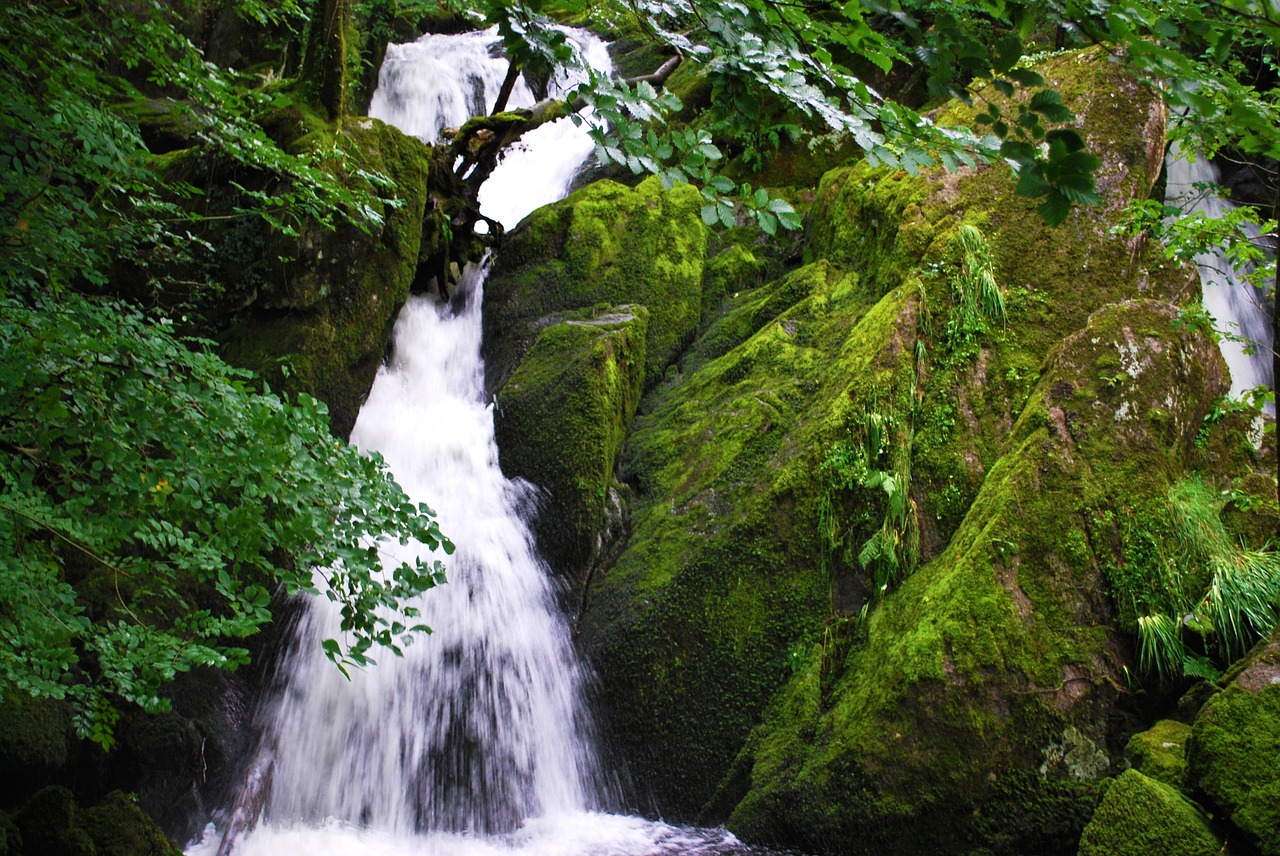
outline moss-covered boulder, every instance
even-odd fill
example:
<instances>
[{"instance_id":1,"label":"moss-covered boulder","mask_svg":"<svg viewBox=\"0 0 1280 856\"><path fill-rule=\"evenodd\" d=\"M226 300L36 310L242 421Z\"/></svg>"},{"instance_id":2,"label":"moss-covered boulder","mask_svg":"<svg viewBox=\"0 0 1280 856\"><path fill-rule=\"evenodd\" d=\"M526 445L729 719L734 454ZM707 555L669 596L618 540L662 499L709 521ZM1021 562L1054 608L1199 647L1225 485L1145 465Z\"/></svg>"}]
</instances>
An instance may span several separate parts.
<instances>
[{"instance_id":1,"label":"moss-covered boulder","mask_svg":"<svg viewBox=\"0 0 1280 856\"><path fill-rule=\"evenodd\" d=\"M69 708L64 702L51 699L36 699L18 690L11 690L0 697L0 767L5 773L0 779L0 808L14 806L34 790L56 782L64 775L71 755L73 733Z\"/></svg>"},{"instance_id":2,"label":"moss-covered boulder","mask_svg":"<svg viewBox=\"0 0 1280 856\"><path fill-rule=\"evenodd\" d=\"M96 856L94 843L86 831L76 825L76 801L70 790L60 786L49 786L34 793L17 813L14 819L21 835L23 853L47 856Z\"/></svg>"},{"instance_id":3,"label":"moss-covered boulder","mask_svg":"<svg viewBox=\"0 0 1280 856\"><path fill-rule=\"evenodd\" d=\"M341 147L347 172L358 183L360 171L383 174L393 181L399 206L384 205L381 224L364 231L343 221L331 229L316 223L303 223L297 237L274 235L260 251L271 266L260 274L256 291L247 297L245 306L231 316L234 322L218 337L230 362L258 371L277 389L307 392L328 403L334 434L346 437L386 350L393 322L418 274L419 265L440 239L437 222L432 217L432 151L418 140L375 119L352 119L339 130L298 119L300 127L284 135L305 132L290 145L294 150L326 152Z\"/></svg>"},{"instance_id":4,"label":"moss-covered boulder","mask_svg":"<svg viewBox=\"0 0 1280 856\"><path fill-rule=\"evenodd\" d=\"M544 492L536 528L540 547L555 570L581 576L609 539L617 536L625 513L614 487L614 467L644 385L652 385L696 331L703 309L701 285L707 244L696 191L687 186L665 192L655 178L633 189L608 181L598 182L530 215L510 237L485 287L484 333L487 386L497 399L496 426L503 470L509 476L526 478Z\"/></svg>"},{"instance_id":5,"label":"moss-covered boulder","mask_svg":"<svg viewBox=\"0 0 1280 856\"><path fill-rule=\"evenodd\" d=\"M642 306L620 306L600 312L589 310L570 313L542 329L529 352L501 389L495 410L495 431L506 470L520 474L543 489L545 512L535 520L535 530L544 556L554 567L582 569L602 552L607 509L619 503L614 491L614 466L639 400L644 371L648 310Z\"/></svg>"},{"instance_id":6,"label":"moss-covered boulder","mask_svg":"<svg viewBox=\"0 0 1280 856\"><path fill-rule=\"evenodd\" d=\"M1078 856L1149 856L1156 853L1180 856L1214 856L1224 851L1222 838L1214 832L1200 810L1174 787L1146 776L1136 770L1128 770L1111 784L1081 837Z\"/></svg>"},{"instance_id":7,"label":"moss-covered boulder","mask_svg":"<svg viewBox=\"0 0 1280 856\"><path fill-rule=\"evenodd\" d=\"M821 261L730 301L729 310L688 353L702 367L657 391L636 421L621 474L633 488L632 533L626 549L589 590L583 635L602 677L602 701L618 743L668 816L695 817L707 802L770 698L792 674L806 641L820 636L829 612L828 584L815 567L819 494L811 450L832 412L850 408L849 390L879 384L889 393L911 376L912 341L921 305L920 294L904 289L872 304L863 297L857 276Z\"/></svg>"},{"instance_id":8,"label":"moss-covered boulder","mask_svg":"<svg viewBox=\"0 0 1280 856\"><path fill-rule=\"evenodd\" d=\"M112 792L96 805L89 808L79 807L71 790L60 786L49 786L35 792L24 804L10 823L0 823L0 854L38 856L180 856L181 851L143 811L120 791Z\"/></svg>"},{"instance_id":9,"label":"moss-covered boulder","mask_svg":"<svg viewBox=\"0 0 1280 856\"><path fill-rule=\"evenodd\" d=\"M948 548L885 597L846 652L832 644L806 662L807 680L791 682L743 752L750 761L750 786L728 825L749 839L795 843L823 852L961 852L972 840L1008 852L1070 852L1075 846L1069 829L1059 827L1056 839L996 841L993 832L1013 828L1036 800L1011 801L1007 788L1027 789L1024 770L1039 770L1033 791L1075 791L1057 807L1064 818L1085 818L1097 790L1091 783L1110 771L1108 717L1125 661L1112 619L1102 567L1116 560L1114 545L1098 539L1096 518L1127 503L1158 502L1183 466L1199 422L1223 387L1226 374L1212 341L1175 329L1176 309L1155 302L1127 302L1102 309L1057 349ZM1094 387L1101 365L1114 353L1132 354L1135 384L1116 399L1099 398ZM1173 399L1172 412L1158 412Z\"/></svg>"},{"instance_id":10,"label":"moss-covered boulder","mask_svg":"<svg viewBox=\"0 0 1280 856\"><path fill-rule=\"evenodd\" d=\"M1235 670L1227 687L1204 705L1194 724L1188 751L1187 785L1203 793L1208 804L1219 809L1264 856L1280 855L1280 631L1251 654L1242 667Z\"/></svg>"},{"instance_id":11,"label":"moss-covered boulder","mask_svg":"<svg viewBox=\"0 0 1280 856\"><path fill-rule=\"evenodd\" d=\"M1125 748L1125 756L1134 769L1149 777L1178 789L1184 786L1186 774L1186 746L1191 734L1191 727L1175 720L1161 720L1151 728L1130 738Z\"/></svg>"},{"instance_id":12,"label":"moss-covered boulder","mask_svg":"<svg viewBox=\"0 0 1280 856\"><path fill-rule=\"evenodd\" d=\"M645 383L652 383L697 332L702 308L702 282L706 251L706 234L700 218L700 195L686 184L665 192L655 177L633 189L605 180L581 189L562 201L533 212L507 240L485 290L485 348L487 388L499 390L539 334L543 319L560 312L602 305L640 304L650 313L646 342Z\"/></svg>"},{"instance_id":13,"label":"moss-covered boulder","mask_svg":"<svg viewBox=\"0 0 1280 856\"><path fill-rule=\"evenodd\" d=\"M642 402L619 471L633 491L631 538L614 563L592 578L581 637L601 676L601 710L619 749L664 816L723 821L743 838L823 852L1073 852L1126 737L1112 716L1132 653L1111 601L1113 570L1130 566L1126 535L1115 522L1136 510L1164 516L1167 490L1198 457L1196 432L1226 383L1225 367L1209 339L1178 327L1178 302L1199 299L1195 280L1140 243L1126 244L1109 235L1122 205L1147 194L1160 168L1164 113L1157 99L1096 52L1055 58L1043 71L1065 90L1089 145L1102 158L1105 205L1049 230L1000 166L921 176L858 165L827 174L810 213L805 266L770 283L726 294L721 313ZM1007 320L973 313L963 280L978 254L960 238L976 231L1004 292Z\"/></svg>"},{"instance_id":14,"label":"moss-covered boulder","mask_svg":"<svg viewBox=\"0 0 1280 856\"><path fill-rule=\"evenodd\" d=\"M96 856L178 856L181 852L140 808L118 790L109 794L98 805L77 812L78 823L94 842Z\"/></svg>"}]
</instances>

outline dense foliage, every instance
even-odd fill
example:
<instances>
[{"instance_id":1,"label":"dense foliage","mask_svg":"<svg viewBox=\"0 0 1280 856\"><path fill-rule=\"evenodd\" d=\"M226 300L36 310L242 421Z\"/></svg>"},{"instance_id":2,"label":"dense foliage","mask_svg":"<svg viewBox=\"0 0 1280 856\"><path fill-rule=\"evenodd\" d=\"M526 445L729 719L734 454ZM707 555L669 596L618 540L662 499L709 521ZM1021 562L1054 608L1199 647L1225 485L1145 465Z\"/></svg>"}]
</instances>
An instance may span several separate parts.
<instances>
[{"instance_id":1,"label":"dense foliage","mask_svg":"<svg viewBox=\"0 0 1280 856\"><path fill-rule=\"evenodd\" d=\"M377 559L379 538L444 543L428 512L407 502L383 467L326 436L322 404L271 396L164 322L101 294L162 295L157 303L174 307L172 274L194 252L217 252L199 237L203 217L242 219L288 235L303 221L373 226L388 203L382 175L343 176L340 133L325 157L284 151L263 128L264 118L287 98L306 98L317 86L272 80L281 69L250 75L213 65L191 41L189 20L209 10L195 0L55 0L4 4L0 15L0 345L0 690L71 698L82 730L107 743L117 701L162 708L161 685L176 673L200 664L234 668L246 656L236 642L265 622L272 590L323 591L343 602L347 641L327 644L335 660L364 663L374 644L401 645L413 616L404 601L440 580L439 565L415 559L386 577ZM630 0L602 5L582 0L446 0L442 8L499 27L515 67L535 72L581 63L551 19L593 16L640 31L708 76L711 120L692 127L665 122L682 104L657 81L589 78L567 101L592 106L600 159L701 187L706 222L733 225L745 215L767 231L800 224L791 206L747 182L717 174L725 145L750 152L789 139L849 138L872 160L907 169L1005 159L1049 222L1063 221L1073 205L1097 202L1092 173L1097 167L1059 94L1024 61L1029 53L1086 43L1104 43L1161 89L1179 117L1173 129L1208 153L1228 148L1258 158L1280 156L1276 77L1280 24L1274 4L1248 0L1113 3L1108 0L798 3L769 0ZM389 0L234 1L238 15L312 47L303 74L352 61L341 32L354 13L373 23L438 4ZM191 145L180 154L230 179L234 201L211 210L192 174L167 169L175 155L149 144L141 120L171 127ZM943 127L926 110L949 96L975 104L974 129ZM325 25L324 38L302 39L308 17Z\"/></svg>"},{"instance_id":2,"label":"dense foliage","mask_svg":"<svg viewBox=\"0 0 1280 856\"><path fill-rule=\"evenodd\" d=\"M0 14L0 269L0 690L70 700L81 733L109 746L120 702L164 710L163 685L178 673L202 665L233 670L248 657L242 641L270 619L269 603L276 591L321 593L342 604L342 638L325 642L326 653L340 665L368 663L378 644L397 651L420 626L408 600L444 579L435 559L380 560L398 541L450 549L428 509L407 499L378 458L365 458L329 434L326 407L308 396L283 401L214 356L206 343L181 338L169 322L95 293L159 294L165 300L166 275L203 246L191 231L204 218L199 187L163 176L163 159L150 153L136 117L159 110L193 140L200 156L245 175L237 207L216 216L259 220L263 228L288 232L304 219L330 224L341 218L366 227L378 219L378 198L321 169L311 156L285 153L258 124L273 96L210 64L181 32L175 10L152 4L88 1L5 5ZM297 8L245 2L241 11L261 19ZM365 189L386 184L378 176L366 176Z\"/></svg>"},{"instance_id":3,"label":"dense foliage","mask_svg":"<svg viewBox=\"0 0 1280 856\"><path fill-rule=\"evenodd\" d=\"M440 563L398 560L391 540L415 539L431 548L445 543L428 511L406 499L377 458L368 458L329 435L325 405L304 395L293 403L251 390L245 374L231 369L197 343L180 342L166 324L149 322L126 306L69 294L27 303L9 298L0 307L0 411L4 416L4 456L0 471L0 638L0 680L21 691L73 700L81 729L109 743L114 698L162 710L161 685L196 665L235 669L248 655L235 641L255 633L270 617L272 591L323 593L342 604L344 642L325 645L335 659L363 664L376 643L393 649L407 642L416 611L403 602L443 580ZM395 557L384 574L380 558Z\"/></svg>"}]
</instances>

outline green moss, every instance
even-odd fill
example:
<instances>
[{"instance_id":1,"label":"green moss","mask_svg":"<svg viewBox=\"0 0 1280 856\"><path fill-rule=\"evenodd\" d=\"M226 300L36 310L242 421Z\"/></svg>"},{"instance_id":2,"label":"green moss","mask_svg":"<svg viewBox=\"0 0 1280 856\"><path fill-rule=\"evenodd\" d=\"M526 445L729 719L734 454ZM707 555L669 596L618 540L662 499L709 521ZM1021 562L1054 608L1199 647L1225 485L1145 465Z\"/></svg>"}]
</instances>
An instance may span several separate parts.
<instances>
[{"instance_id":1,"label":"green moss","mask_svg":"<svg viewBox=\"0 0 1280 856\"><path fill-rule=\"evenodd\" d=\"M911 358L902 341L914 328L918 304L908 289L895 292L871 308L843 271L821 262L745 295L691 348L685 375L652 393L648 411L637 418L622 475L635 486L632 540L615 565L592 585L587 620L597 645L594 655L603 673L628 676L608 702L619 736L640 759L636 766L680 816L693 817L731 763L764 703L790 672L796 640L817 637L829 611L828 584L815 567L816 534L810 525L822 492L812 476L817 437L840 425L852 406L831 407L854 390L890 383L900 362Z\"/></svg>"},{"instance_id":2,"label":"green moss","mask_svg":"<svg viewBox=\"0 0 1280 856\"><path fill-rule=\"evenodd\" d=\"M682 371L692 374L708 361L722 356L745 342L765 325L780 318L784 312L811 294L825 292L836 293L836 284L841 286L840 300L847 296L844 288L856 283L858 279L825 262L803 267L763 287L742 292L730 291L725 298L723 314L710 325L686 352L682 360ZM717 260L734 252L730 250L718 256L708 271L708 283L712 284Z\"/></svg>"},{"instance_id":3,"label":"green moss","mask_svg":"<svg viewBox=\"0 0 1280 856\"><path fill-rule=\"evenodd\" d=\"M543 553L553 567L579 569L595 557L597 537L602 529L615 463L638 402L643 374L648 311L642 306L623 306L604 312L582 312L543 328L530 351L498 393L495 426L504 472L524 477L545 490L552 511L538 519L536 527Z\"/></svg>"},{"instance_id":4,"label":"green moss","mask_svg":"<svg viewBox=\"0 0 1280 856\"><path fill-rule=\"evenodd\" d=\"M1212 829L1197 807L1171 786L1146 776L1136 770L1128 770L1112 783L1082 835L1079 851L1080 856L1147 856L1158 853L1186 856L1211 856L1222 852L1222 840Z\"/></svg>"},{"instance_id":5,"label":"green moss","mask_svg":"<svg viewBox=\"0 0 1280 856\"><path fill-rule=\"evenodd\" d=\"M178 856L181 852L142 810L118 790L109 794L96 806L78 812L78 823L93 841L97 856Z\"/></svg>"},{"instance_id":6,"label":"green moss","mask_svg":"<svg viewBox=\"0 0 1280 856\"><path fill-rule=\"evenodd\" d=\"M1186 776L1186 745L1191 733L1191 726L1172 720L1162 720L1146 731L1133 736L1126 745L1125 754L1135 769L1149 777L1179 789L1183 787Z\"/></svg>"},{"instance_id":7,"label":"green moss","mask_svg":"<svg viewBox=\"0 0 1280 856\"><path fill-rule=\"evenodd\" d=\"M1280 632L1256 649L1234 675L1229 686L1206 703L1195 720L1188 749L1188 784L1202 791L1211 804L1220 808L1264 856L1280 854Z\"/></svg>"},{"instance_id":8,"label":"green moss","mask_svg":"<svg viewBox=\"0 0 1280 856\"><path fill-rule=\"evenodd\" d=\"M275 389L310 392L328 403L335 434L346 437L383 356L395 316L408 295L428 246L439 236L424 234L424 225L436 222L427 216L431 149L378 120L360 119L345 126L340 140L330 126L321 125L295 144L300 149L325 151L326 144L341 143L349 176L358 176L357 168L384 174L395 183L394 195L403 205L383 211L384 223L367 233L345 223L330 231L317 224L304 225L297 240L277 235L264 251L265 257L293 259L264 280L270 284L237 316L222 339L228 360L261 373Z\"/></svg>"},{"instance_id":9,"label":"green moss","mask_svg":"<svg viewBox=\"0 0 1280 856\"><path fill-rule=\"evenodd\" d=\"M706 266L703 285L701 321L704 326L719 314L722 303L727 299L736 299L739 292L754 288L760 284L764 265L763 261L758 259L748 250L737 244L733 244L713 257Z\"/></svg>"},{"instance_id":10,"label":"green moss","mask_svg":"<svg viewBox=\"0 0 1280 856\"><path fill-rule=\"evenodd\" d=\"M0 805L11 805L41 785L52 783L67 763L72 737L69 711L64 703L51 699L36 699L19 690L9 689L0 700L0 766L7 774L0 783Z\"/></svg>"},{"instance_id":11,"label":"green moss","mask_svg":"<svg viewBox=\"0 0 1280 856\"><path fill-rule=\"evenodd\" d=\"M14 819L19 829L25 852L42 854L40 856L95 856L94 844L85 831L75 825L76 804L72 793L64 787L50 786L38 791L30 797L18 812Z\"/></svg>"},{"instance_id":12,"label":"green moss","mask_svg":"<svg viewBox=\"0 0 1280 856\"><path fill-rule=\"evenodd\" d=\"M635 267L628 246L660 246L651 217L672 199L603 183L532 215L512 237L489 289L486 330L500 383L538 339L541 322L586 306L636 300L652 309L644 395L618 473L633 490L630 539L614 563L593 576L582 621L583 642L602 677L601 705L618 747L666 817L728 822L742 837L823 852L1072 852L1123 737L1110 714L1127 665L1106 573L1140 573L1143 536L1173 481L1198 457L1193 438L1226 379L1211 342L1173 326L1176 310L1162 300L1194 297L1185 280L1141 246L1123 246L1108 235L1120 205L1147 192L1164 124L1141 131L1160 107L1096 53L1061 65L1088 85L1070 85L1083 126L1105 163L1106 204L1050 231L1000 167L916 176L859 165L827 174L812 207L803 267L764 285L716 296L753 272L744 249L712 262L677 314L711 321L674 366L654 342L681 342L694 328L659 319L645 265ZM885 492L842 477L828 463L842 444L851 445L871 409L891 414L909 448L910 500L921 521L922 567L888 588L880 604L856 553L884 518ZM953 238L962 223L980 227L993 251L1010 321L978 332L962 349L947 335L958 259ZM832 551L822 520L833 519L840 549ZM1095 99L1093 86L1129 97ZM655 340L655 329L687 331Z\"/></svg>"},{"instance_id":13,"label":"green moss","mask_svg":"<svg viewBox=\"0 0 1280 856\"><path fill-rule=\"evenodd\" d=\"M1038 768L1047 802L1060 805L1062 816L1041 819L1051 827L1068 828L1079 821L1088 788L1057 804L1047 796L1065 783L1089 781L1110 767L1096 745L1104 742L1106 721L1097 717L1112 694L1098 663L1120 673L1105 624L1109 611L1099 567L1121 546L1096 534L1093 510L1164 497L1178 458L1185 459L1196 416L1210 406L1215 392L1206 377L1214 368L1210 342L1174 330L1172 307L1138 303L1106 308L1058 349L956 534L940 555L909 578L868 616L865 641L852 647L831 690L809 704L822 714L799 730L784 718L767 721L757 733L751 791L733 813L728 825L744 836L822 850L855 837L857 829L878 830L869 842L839 849L867 853L893 842L897 853L959 848L972 837L996 835L996 827L973 819L999 794L994 783L1020 769ZM1144 400L1163 400L1171 390L1202 389L1199 397L1182 401L1174 416L1184 435L1168 436L1165 422L1128 421L1117 431L1115 413L1127 411L1122 400L1108 404L1075 397L1076 386L1118 347L1138 361L1146 384L1126 394L1135 414L1145 413ZM822 803L835 807L818 824L806 813ZM1019 827L1009 814L1001 837ZM1132 332L1166 329L1162 339ZM1029 844L1003 843L1014 850ZM818 737L801 737L806 727Z\"/></svg>"},{"instance_id":14,"label":"green moss","mask_svg":"<svg viewBox=\"0 0 1280 856\"><path fill-rule=\"evenodd\" d=\"M8 814L0 811L0 856L22 856L23 848L21 834L18 828Z\"/></svg>"},{"instance_id":15,"label":"green moss","mask_svg":"<svg viewBox=\"0 0 1280 856\"><path fill-rule=\"evenodd\" d=\"M561 202L535 212L512 234L486 287L486 357L499 377L511 371L531 342L542 316L597 305L641 304L650 312L646 349L646 385L655 382L696 331L703 311L701 286L706 252L705 232L699 215L700 199L696 190L686 184L665 192L656 179L649 179L632 189L606 180L586 187Z\"/></svg>"}]
</instances>

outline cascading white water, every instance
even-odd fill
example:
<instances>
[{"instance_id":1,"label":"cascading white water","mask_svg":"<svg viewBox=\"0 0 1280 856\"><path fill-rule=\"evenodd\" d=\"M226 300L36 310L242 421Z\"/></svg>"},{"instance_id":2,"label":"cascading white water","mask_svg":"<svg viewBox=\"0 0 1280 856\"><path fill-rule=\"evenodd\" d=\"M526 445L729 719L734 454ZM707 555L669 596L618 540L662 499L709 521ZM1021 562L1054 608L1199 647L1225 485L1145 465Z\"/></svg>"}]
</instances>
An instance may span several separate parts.
<instances>
[{"instance_id":1,"label":"cascading white water","mask_svg":"<svg viewBox=\"0 0 1280 856\"><path fill-rule=\"evenodd\" d=\"M267 818L338 818L402 832L424 828L483 831L515 829L525 818L585 809L593 764L577 702L579 681L566 629L555 613L552 591L518 510L527 505L526 486L505 480L498 466L492 417L484 402L480 349L479 271L470 272L451 310L421 297L403 311L396 328L396 355L376 382L353 430L352 441L362 449L380 451L408 494L439 509L441 526L459 546L449 563L449 584L421 598L418 605L434 634L410 647L402 660L384 655L381 667L356 671L348 682L312 643L303 646L291 666L292 688L276 713L276 765ZM305 641L332 635L338 620L331 603L317 600L298 631ZM341 774L317 781L316 770Z\"/></svg>"},{"instance_id":2,"label":"cascading white water","mask_svg":"<svg viewBox=\"0 0 1280 856\"><path fill-rule=\"evenodd\" d=\"M1247 339L1248 343L1224 338L1219 345L1231 373L1232 384L1230 394L1234 398L1258 386L1270 387L1272 378L1271 354L1272 340L1269 313L1262 295L1250 284L1238 280L1225 258L1217 254L1206 253L1196 256L1196 264L1201 276L1204 308L1215 320L1220 330ZM1232 203L1215 194L1205 192L1197 185L1216 184L1219 176L1213 164L1203 156L1192 160L1184 156L1175 143L1167 159L1166 199L1168 204L1177 206L1186 214L1201 213L1210 218L1219 218L1233 207Z\"/></svg>"},{"instance_id":3,"label":"cascading white water","mask_svg":"<svg viewBox=\"0 0 1280 856\"><path fill-rule=\"evenodd\" d=\"M452 856L701 853L746 852L723 830L689 829L593 811L604 801L568 633L522 513L530 505L529 486L504 479L499 468L491 411L485 404L480 346L483 269L469 269L449 306L424 296L409 300L396 323L394 358L379 373L351 437L361 449L380 452L408 494L438 510L442 529L459 547L447 560L449 584L426 593L416 605L435 632L407 649L402 659L385 654L376 668L353 672L349 681L322 655L318 640L336 634L337 614L325 599L313 598L299 624L294 651L285 664L290 682L273 716L274 777L261 825L234 843L237 856L290 853L394 856L447 853ZM426 37L411 45L390 47L370 113L428 140L492 105L508 64L494 50L498 37L493 32ZM480 200L485 214L512 228L531 209L560 197L593 145L583 130L563 120L535 130L487 181ZM571 38L595 66L607 68L606 48L591 36L574 31ZM218 831L211 828L187 853L208 856L218 847ZM512 96L513 107L534 103L523 83ZM416 546L393 548L395 563Z\"/></svg>"}]
</instances>

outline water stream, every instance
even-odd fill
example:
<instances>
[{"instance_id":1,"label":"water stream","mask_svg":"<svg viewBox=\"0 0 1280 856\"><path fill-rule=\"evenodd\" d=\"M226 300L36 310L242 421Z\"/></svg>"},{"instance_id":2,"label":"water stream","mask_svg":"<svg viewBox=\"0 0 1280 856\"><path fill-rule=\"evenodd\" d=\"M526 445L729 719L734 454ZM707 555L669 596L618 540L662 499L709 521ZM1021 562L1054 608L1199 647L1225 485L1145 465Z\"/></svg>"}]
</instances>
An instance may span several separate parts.
<instances>
[{"instance_id":1,"label":"water stream","mask_svg":"<svg viewBox=\"0 0 1280 856\"><path fill-rule=\"evenodd\" d=\"M581 703L582 676L543 564L536 554L525 516L531 487L505 479L499 469L491 411L485 401L480 344L484 269L470 268L447 306L425 296L411 299L396 322L394 356L379 373L351 438L362 450L380 452L410 497L431 504L458 551L447 559L449 583L425 594L417 605L434 632L407 649L403 658L383 655L379 666L344 677L322 655L318 640L335 634L338 619L331 603L311 598L284 666L289 679L265 730L275 771L259 824L234 840L236 856L457 854L465 856L748 852L725 831L684 828L604 812L615 801L597 761L590 721ZM430 37L389 50L370 113L428 140L492 105L506 70L491 32ZM480 200L485 213L510 228L531 209L561 197L593 145L582 130L563 120L535 130L488 181ZM608 68L604 44L577 31L571 38L596 66ZM187 854L213 856L222 834L212 826ZM512 98L513 106L533 104L533 95L522 83ZM412 546L395 548L400 559Z\"/></svg>"},{"instance_id":2,"label":"water stream","mask_svg":"<svg viewBox=\"0 0 1280 856\"><path fill-rule=\"evenodd\" d=\"M1201 277L1204 308L1215 321L1218 329L1246 341L1222 338L1220 347L1230 371L1232 382L1230 394L1234 399L1257 386L1270 386L1272 378L1270 311L1261 292L1248 283L1239 281L1226 260L1220 254L1204 253L1194 259ZM1210 218L1220 218L1233 207L1232 203L1215 194L1202 190L1201 185L1218 183L1218 174L1214 165L1206 158L1189 159L1174 145L1167 159L1166 201L1188 214L1201 213ZM1273 407L1268 404L1268 412L1274 413Z\"/></svg>"}]
</instances>

